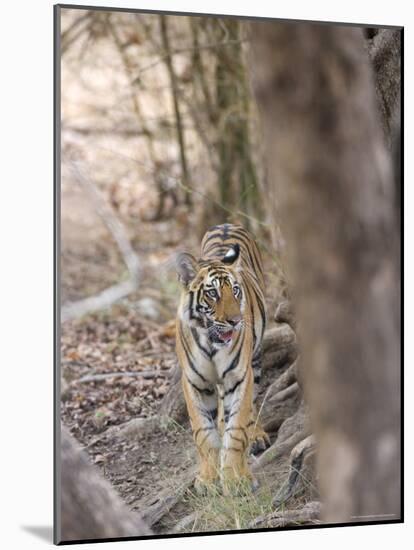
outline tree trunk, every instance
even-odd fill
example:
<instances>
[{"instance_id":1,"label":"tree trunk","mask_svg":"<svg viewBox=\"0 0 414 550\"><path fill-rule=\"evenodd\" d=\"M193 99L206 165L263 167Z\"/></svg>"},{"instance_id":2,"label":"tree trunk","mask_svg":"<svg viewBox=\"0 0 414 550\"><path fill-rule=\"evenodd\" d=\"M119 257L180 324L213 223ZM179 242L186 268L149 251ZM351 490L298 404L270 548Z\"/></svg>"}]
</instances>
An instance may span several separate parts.
<instances>
[{"instance_id":1,"label":"tree trunk","mask_svg":"<svg viewBox=\"0 0 414 550\"><path fill-rule=\"evenodd\" d=\"M401 50L402 34L401 30L380 29L368 42L368 50L374 71L376 94L386 143L392 154L396 192L397 218L399 222L399 212L401 192L401 121Z\"/></svg>"},{"instance_id":2,"label":"tree trunk","mask_svg":"<svg viewBox=\"0 0 414 550\"><path fill-rule=\"evenodd\" d=\"M169 78L174 110L178 143L180 156L182 183L185 190L185 198L186 204L190 206L192 202L191 193L189 187L189 171L187 162L186 151L185 137L180 108L178 93L178 85L175 70L173 64L172 51L169 40L167 18L165 15L159 15L160 31L165 58L165 62Z\"/></svg>"},{"instance_id":3,"label":"tree trunk","mask_svg":"<svg viewBox=\"0 0 414 550\"><path fill-rule=\"evenodd\" d=\"M377 32L373 38L368 41L368 50L374 72L375 86L382 124L387 144L391 150L395 147L394 142L400 132L400 119L401 115L400 102L401 74L401 30L382 29Z\"/></svg>"},{"instance_id":4,"label":"tree trunk","mask_svg":"<svg viewBox=\"0 0 414 550\"><path fill-rule=\"evenodd\" d=\"M258 188L258 182L256 170L252 155L249 123L250 109L250 97L242 45L241 23L235 19L224 19L218 29L217 42L228 41L226 45L218 47L216 53L216 112L218 116L217 150L219 159L218 166L218 186L220 203L227 209L234 210L235 204L237 208L231 221L242 221L245 226L249 228L252 224L248 217L240 218L237 209L246 214L260 217L261 206ZM217 218L223 220L223 210L217 213Z\"/></svg>"},{"instance_id":5,"label":"tree trunk","mask_svg":"<svg viewBox=\"0 0 414 550\"><path fill-rule=\"evenodd\" d=\"M374 85L361 30L348 27L263 22L252 24L254 86L262 115L268 152L269 202L274 223L279 222L286 241L286 262L295 302L302 359L304 388L318 445L318 470L325 521L334 522L398 519L400 515L400 339L399 247L390 159L385 146L377 112Z\"/></svg>"},{"instance_id":6,"label":"tree trunk","mask_svg":"<svg viewBox=\"0 0 414 550\"><path fill-rule=\"evenodd\" d=\"M129 510L107 480L102 477L97 470L89 463L86 455L67 431L63 428L62 433L61 462L60 515L58 519L55 543L81 540L150 535L151 531L143 522L139 516Z\"/></svg>"}]
</instances>

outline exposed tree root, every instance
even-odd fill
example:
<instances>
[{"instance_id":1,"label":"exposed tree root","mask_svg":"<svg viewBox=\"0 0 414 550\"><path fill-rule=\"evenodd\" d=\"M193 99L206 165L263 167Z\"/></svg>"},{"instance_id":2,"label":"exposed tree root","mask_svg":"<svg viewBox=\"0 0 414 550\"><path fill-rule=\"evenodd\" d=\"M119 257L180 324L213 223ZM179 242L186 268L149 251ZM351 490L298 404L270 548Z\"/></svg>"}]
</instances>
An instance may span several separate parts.
<instances>
[{"instance_id":1,"label":"exposed tree root","mask_svg":"<svg viewBox=\"0 0 414 550\"><path fill-rule=\"evenodd\" d=\"M290 454L290 470L285 484L274 498L273 503L274 507L279 507L287 502L292 497L301 492L305 489L313 495L311 496L316 496L317 492L315 485L315 477L314 460L316 448L314 435L310 435L295 445Z\"/></svg>"},{"instance_id":2,"label":"exposed tree root","mask_svg":"<svg viewBox=\"0 0 414 550\"><path fill-rule=\"evenodd\" d=\"M253 471L258 471L271 462L288 455L296 445L310 434L310 428L306 410L303 401L297 410L282 423L279 429L277 439L258 459L253 466Z\"/></svg>"},{"instance_id":3,"label":"exposed tree root","mask_svg":"<svg viewBox=\"0 0 414 550\"><path fill-rule=\"evenodd\" d=\"M283 527L291 525L298 525L306 523L320 523L319 519L321 511L321 503L317 501L307 502L303 508L291 510L286 510L282 512L275 512L268 515L257 517L250 525L251 528L265 527L272 528Z\"/></svg>"},{"instance_id":4,"label":"exposed tree root","mask_svg":"<svg viewBox=\"0 0 414 550\"><path fill-rule=\"evenodd\" d=\"M157 523L180 501L184 494L193 484L196 476L196 468L194 468L187 472L176 481L174 483L173 487L169 487L155 496L147 497L140 502L139 509L143 519L147 525L151 527Z\"/></svg>"},{"instance_id":5,"label":"exposed tree root","mask_svg":"<svg viewBox=\"0 0 414 550\"><path fill-rule=\"evenodd\" d=\"M180 533L187 530L196 520L197 518L197 512L193 512L184 517L175 525L173 533Z\"/></svg>"},{"instance_id":6,"label":"exposed tree root","mask_svg":"<svg viewBox=\"0 0 414 550\"><path fill-rule=\"evenodd\" d=\"M274 319L277 323L286 323L294 329L296 328L296 321L294 315L293 309L290 301L285 300L279 303L277 307Z\"/></svg>"}]
</instances>

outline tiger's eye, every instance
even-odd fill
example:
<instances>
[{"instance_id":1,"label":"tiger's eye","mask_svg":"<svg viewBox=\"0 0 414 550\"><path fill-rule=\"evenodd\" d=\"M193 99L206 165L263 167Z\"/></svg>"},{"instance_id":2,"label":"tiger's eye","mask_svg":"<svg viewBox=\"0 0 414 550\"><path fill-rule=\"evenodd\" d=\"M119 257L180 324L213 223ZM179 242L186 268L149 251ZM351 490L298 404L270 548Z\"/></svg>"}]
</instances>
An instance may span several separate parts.
<instances>
[{"instance_id":1,"label":"tiger's eye","mask_svg":"<svg viewBox=\"0 0 414 550\"><path fill-rule=\"evenodd\" d=\"M210 289L212 290L207 291L207 295L212 298L214 299L218 297L218 294L216 290L214 289Z\"/></svg>"}]
</instances>

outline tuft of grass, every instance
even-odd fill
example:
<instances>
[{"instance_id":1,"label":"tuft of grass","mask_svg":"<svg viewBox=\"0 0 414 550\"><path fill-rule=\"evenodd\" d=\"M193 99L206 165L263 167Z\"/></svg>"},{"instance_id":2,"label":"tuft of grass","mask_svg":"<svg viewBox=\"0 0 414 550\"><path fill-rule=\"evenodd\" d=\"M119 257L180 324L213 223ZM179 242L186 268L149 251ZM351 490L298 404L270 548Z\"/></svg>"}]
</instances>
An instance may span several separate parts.
<instances>
[{"instance_id":1,"label":"tuft of grass","mask_svg":"<svg viewBox=\"0 0 414 550\"><path fill-rule=\"evenodd\" d=\"M186 433L190 435L191 435L189 428L186 428L172 417L167 415L163 416L162 416L160 421L160 425L162 429L168 432L177 433Z\"/></svg>"},{"instance_id":2,"label":"tuft of grass","mask_svg":"<svg viewBox=\"0 0 414 550\"><path fill-rule=\"evenodd\" d=\"M188 490L183 499L193 513L193 521L183 530L188 532L215 531L241 529L248 529L252 521L259 516L271 513L274 509L272 502L274 493L269 486L263 486L255 492L246 492L244 485L239 487L233 486L230 494L224 494L220 486L212 485L205 495L199 495L193 490Z\"/></svg>"}]
</instances>

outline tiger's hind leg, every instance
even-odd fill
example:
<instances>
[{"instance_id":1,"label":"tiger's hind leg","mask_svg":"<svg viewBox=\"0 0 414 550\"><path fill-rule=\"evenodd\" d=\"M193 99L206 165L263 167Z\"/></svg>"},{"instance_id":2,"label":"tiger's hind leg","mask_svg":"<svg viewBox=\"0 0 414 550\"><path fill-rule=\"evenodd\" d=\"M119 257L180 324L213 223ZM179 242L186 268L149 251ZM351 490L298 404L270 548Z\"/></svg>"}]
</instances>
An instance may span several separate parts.
<instances>
[{"instance_id":1,"label":"tiger's hind leg","mask_svg":"<svg viewBox=\"0 0 414 550\"><path fill-rule=\"evenodd\" d=\"M270 446L270 438L264 430L259 418L260 410L258 415L257 408L257 404L258 392L261 374L261 350L259 349L256 353L253 358L252 364L254 380L254 390L252 411L248 426L249 428L250 453L254 455L258 455Z\"/></svg>"}]
</instances>

